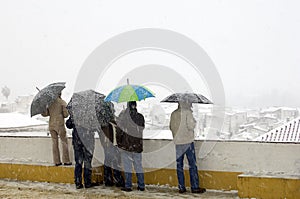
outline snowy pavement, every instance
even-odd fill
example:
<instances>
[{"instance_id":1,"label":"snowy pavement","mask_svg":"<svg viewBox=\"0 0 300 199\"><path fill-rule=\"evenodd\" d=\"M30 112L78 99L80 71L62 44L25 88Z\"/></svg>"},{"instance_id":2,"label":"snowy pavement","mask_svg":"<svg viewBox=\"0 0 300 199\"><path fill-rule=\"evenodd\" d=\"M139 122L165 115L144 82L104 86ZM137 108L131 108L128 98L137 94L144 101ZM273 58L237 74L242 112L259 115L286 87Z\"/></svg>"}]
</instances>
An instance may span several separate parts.
<instances>
[{"instance_id":1,"label":"snowy pavement","mask_svg":"<svg viewBox=\"0 0 300 199\"><path fill-rule=\"evenodd\" d=\"M239 198L237 195L237 191L221 191L209 190L203 194L194 194L190 193L180 194L178 193L177 188L173 187L163 186L150 185L146 185L146 191L142 192L135 189L131 192L122 192L119 188L113 187L106 187L103 185L98 186L88 189L84 189L76 190L73 184L64 184L48 183L34 182L22 181L4 180L0 180L0 198L69 198L121 198L119 199L128 198L184 198L222 198L226 199L233 198Z\"/></svg>"}]
</instances>

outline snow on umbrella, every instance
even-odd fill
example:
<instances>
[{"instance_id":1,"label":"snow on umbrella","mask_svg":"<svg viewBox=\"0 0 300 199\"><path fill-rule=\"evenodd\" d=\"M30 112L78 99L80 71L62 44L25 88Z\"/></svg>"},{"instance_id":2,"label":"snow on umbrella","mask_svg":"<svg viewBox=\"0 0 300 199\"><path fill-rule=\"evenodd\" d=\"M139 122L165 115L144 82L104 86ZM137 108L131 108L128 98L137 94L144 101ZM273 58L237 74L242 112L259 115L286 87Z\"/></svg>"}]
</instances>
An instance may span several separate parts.
<instances>
[{"instance_id":1,"label":"snow on umbrella","mask_svg":"<svg viewBox=\"0 0 300 199\"><path fill-rule=\"evenodd\" d=\"M137 101L144 100L147 98L151 97L155 97L153 93L147 88L143 86L136 85L132 85L128 84L129 85L126 85L118 87L109 93L107 97L106 96L105 101L113 101L118 103L122 102Z\"/></svg>"},{"instance_id":2,"label":"snow on umbrella","mask_svg":"<svg viewBox=\"0 0 300 199\"><path fill-rule=\"evenodd\" d=\"M47 109L57 98L61 92L65 87L65 82L57 82L59 83L54 83L47 86L38 92L34 98L31 104L31 117L38 114L44 113Z\"/></svg>"},{"instance_id":3,"label":"snow on umbrella","mask_svg":"<svg viewBox=\"0 0 300 199\"><path fill-rule=\"evenodd\" d=\"M98 128L102 125L107 125L114 117L114 110L112 102L104 102L105 95L99 93L92 90L86 90L80 92L74 93L70 101L67 106L67 108L75 124L75 125L87 128L93 129Z\"/></svg>"},{"instance_id":4,"label":"snow on umbrella","mask_svg":"<svg viewBox=\"0 0 300 199\"><path fill-rule=\"evenodd\" d=\"M174 103L183 102L192 103L209 104L214 104L204 96L200 94L192 93L175 93L171 95L162 100L161 102L167 102Z\"/></svg>"}]
</instances>

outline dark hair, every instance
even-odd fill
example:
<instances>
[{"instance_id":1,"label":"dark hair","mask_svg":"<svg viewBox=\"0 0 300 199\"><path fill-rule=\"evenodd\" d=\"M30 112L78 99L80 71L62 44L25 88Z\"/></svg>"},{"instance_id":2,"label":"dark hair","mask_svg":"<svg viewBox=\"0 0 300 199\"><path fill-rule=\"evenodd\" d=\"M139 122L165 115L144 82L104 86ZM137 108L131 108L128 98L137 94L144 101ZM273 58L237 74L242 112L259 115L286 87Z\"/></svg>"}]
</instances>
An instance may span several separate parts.
<instances>
[{"instance_id":1,"label":"dark hair","mask_svg":"<svg viewBox=\"0 0 300 199\"><path fill-rule=\"evenodd\" d=\"M136 108L137 104L136 101L131 101L127 103L128 108L132 108L130 107L135 106Z\"/></svg>"}]
</instances>

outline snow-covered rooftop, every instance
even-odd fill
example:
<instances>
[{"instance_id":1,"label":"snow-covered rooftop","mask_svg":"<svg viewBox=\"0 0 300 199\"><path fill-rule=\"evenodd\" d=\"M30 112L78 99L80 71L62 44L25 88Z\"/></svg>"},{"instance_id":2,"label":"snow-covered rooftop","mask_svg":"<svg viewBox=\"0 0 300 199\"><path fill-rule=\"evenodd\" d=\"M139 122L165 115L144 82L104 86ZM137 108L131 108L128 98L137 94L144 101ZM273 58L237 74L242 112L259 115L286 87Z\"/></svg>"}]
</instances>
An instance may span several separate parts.
<instances>
[{"instance_id":1,"label":"snow-covered rooftop","mask_svg":"<svg viewBox=\"0 0 300 199\"><path fill-rule=\"evenodd\" d=\"M268 113L263 116L261 117L265 118L277 120L278 119L271 114Z\"/></svg>"},{"instance_id":2,"label":"snow-covered rooftop","mask_svg":"<svg viewBox=\"0 0 300 199\"><path fill-rule=\"evenodd\" d=\"M297 118L286 123L274 129L273 129L267 133L257 138L256 137L256 141L270 142L300 142L300 117Z\"/></svg>"}]
</instances>

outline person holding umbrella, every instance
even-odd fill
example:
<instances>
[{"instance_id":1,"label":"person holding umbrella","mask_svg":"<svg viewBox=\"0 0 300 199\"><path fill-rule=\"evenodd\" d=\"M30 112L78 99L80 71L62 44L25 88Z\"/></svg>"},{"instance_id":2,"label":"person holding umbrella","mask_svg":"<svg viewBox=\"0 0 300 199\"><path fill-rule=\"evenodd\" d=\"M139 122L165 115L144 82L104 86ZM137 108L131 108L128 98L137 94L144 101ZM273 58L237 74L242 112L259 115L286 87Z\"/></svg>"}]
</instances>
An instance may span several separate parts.
<instances>
[{"instance_id":1,"label":"person holding umbrella","mask_svg":"<svg viewBox=\"0 0 300 199\"><path fill-rule=\"evenodd\" d=\"M115 113L114 106L112 102L103 102L104 111L98 112L99 123L101 124L101 130L103 131L98 132L101 144L103 148L105 157L104 158L104 182L105 186L112 186L116 185L118 187L124 187L124 179L121 172L121 155L119 149L116 145L117 145L116 138L116 128L117 126L114 113ZM99 114L104 112L106 114Z\"/></svg>"},{"instance_id":2,"label":"person holding umbrella","mask_svg":"<svg viewBox=\"0 0 300 199\"><path fill-rule=\"evenodd\" d=\"M118 120L117 118L117 123L119 127L117 130L118 131L117 135L117 139L118 147L122 148L121 156L125 172L125 186L120 190L129 192L132 191L132 164L136 172L138 186L137 188L140 192L145 190L144 178L144 174L142 165L142 161L143 141L143 131L145 127L145 122L143 114L138 113L136 109L137 105L135 101L131 101L127 103L127 107L124 111L120 113Z\"/></svg>"},{"instance_id":3,"label":"person holding umbrella","mask_svg":"<svg viewBox=\"0 0 300 199\"><path fill-rule=\"evenodd\" d=\"M62 158L64 165L71 165L69 157L68 144L66 134L66 130L64 124L64 118L68 117L68 112L66 108L66 103L61 97L61 92L65 87L65 82L58 82L50 84L41 90L37 88L38 92L35 96L31 104L31 117L35 115L40 114L45 117L50 115L49 124L49 130L51 134L52 139L52 143L53 159L56 166L62 165L60 157L59 149L58 144L58 135L61 139L63 152Z\"/></svg>"},{"instance_id":4,"label":"person holding umbrella","mask_svg":"<svg viewBox=\"0 0 300 199\"><path fill-rule=\"evenodd\" d=\"M95 185L92 181L92 162L95 146L95 137L94 139L95 132L101 132L101 125L108 123L112 119L113 115L112 111L110 111L110 107L104 102L104 95L100 93L91 90L79 91L81 92L74 93L70 101L67 106L70 116L66 123L67 128L72 129L72 142L74 151L75 161L74 178L76 189L80 189L83 188L82 179L82 172L83 170L84 184L84 188L90 188Z\"/></svg>"},{"instance_id":5,"label":"person holding umbrella","mask_svg":"<svg viewBox=\"0 0 300 199\"><path fill-rule=\"evenodd\" d=\"M141 191L145 191L144 174L142 164L143 138L143 131L145 127L145 123L144 116L137 111L137 105L136 101L145 100L146 98L155 97L153 93L149 89L144 86L136 85L129 84L129 79L127 79L127 84L116 88L107 95L104 101L113 101L119 103L123 102L127 102L127 108L120 113L116 121L117 121L116 138L118 147L121 149L121 157L125 172L125 186L121 190L129 192L132 191L132 164L136 172L137 179L138 185L137 189Z\"/></svg>"},{"instance_id":6,"label":"person holding umbrella","mask_svg":"<svg viewBox=\"0 0 300 199\"><path fill-rule=\"evenodd\" d=\"M50 116L49 123L49 130L51 135L52 141L53 160L55 164L55 166L59 166L63 164L66 165L71 165L72 163L70 162L68 146L68 142L66 134L66 130L64 124L65 123L64 118L66 118L69 116L68 112L66 108L66 103L61 97L61 91L58 95L58 96L42 115L43 116L45 117ZM62 144L62 162L61 162L59 149L58 142L58 137L60 137Z\"/></svg>"},{"instance_id":7,"label":"person holding umbrella","mask_svg":"<svg viewBox=\"0 0 300 199\"><path fill-rule=\"evenodd\" d=\"M121 172L121 154L119 148L117 147L116 136L116 127L117 129L116 122L113 120L106 125L102 125L101 127L102 131L99 135L101 143L103 147L105 156L104 161L104 182L105 186L111 186L115 185L118 187L124 187L124 179Z\"/></svg>"},{"instance_id":8,"label":"person holding umbrella","mask_svg":"<svg viewBox=\"0 0 300 199\"><path fill-rule=\"evenodd\" d=\"M86 128L78 126L76 128L73 117L70 115L69 119L66 122L66 124L67 128L72 129L72 143L74 151L75 161L74 180L76 188L76 189L80 189L83 188L82 179L82 166L84 163L84 182L85 188L89 188L93 186L92 181L92 162L94 150L95 145L94 132Z\"/></svg>"},{"instance_id":9,"label":"person holding umbrella","mask_svg":"<svg viewBox=\"0 0 300 199\"><path fill-rule=\"evenodd\" d=\"M184 156L186 156L188 160L189 165L189 169L191 189L191 193L203 193L207 190L199 187L199 181L198 170L196 160L194 142L194 129L196 125L196 121L193 116L192 103L203 103L207 104L211 103L208 99L201 95L192 93L177 93L165 98L162 102L178 102L178 108L171 114L170 123L169 127L172 132L173 136L173 140L175 145L176 153L177 173L179 193L184 193L187 191L185 185L184 173L183 166Z\"/></svg>"}]
</instances>

